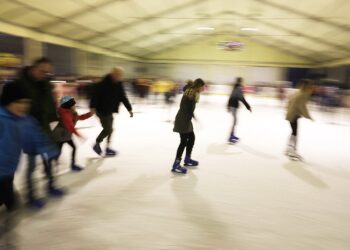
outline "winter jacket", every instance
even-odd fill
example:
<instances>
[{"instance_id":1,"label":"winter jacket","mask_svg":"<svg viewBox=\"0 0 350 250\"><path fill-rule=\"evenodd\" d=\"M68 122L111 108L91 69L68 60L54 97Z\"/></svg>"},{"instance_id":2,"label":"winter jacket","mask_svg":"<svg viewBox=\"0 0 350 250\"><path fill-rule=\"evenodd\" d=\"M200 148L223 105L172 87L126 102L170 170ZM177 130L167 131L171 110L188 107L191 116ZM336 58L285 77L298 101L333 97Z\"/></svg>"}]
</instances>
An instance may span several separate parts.
<instances>
[{"instance_id":1,"label":"winter jacket","mask_svg":"<svg viewBox=\"0 0 350 250\"><path fill-rule=\"evenodd\" d=\"M311 95L300 90L291 96L287 106L287 111L286 120L293 122L298 118L300 117L304 117L310 119L311 119L311 117L309 113L306 105L308 100L310 96Z\"/></svg>"},{"instance_id":2,"label":"winter jacket","mask_svg":"<svg viewBox=\"0 0 350 250\"><path fill-rule=\"evenodd\" d=\"M40 125L36 119L30 116L28 116L23 122L23 128L22 132L23 140L23 152L30 155L43 155L50 159L55 158L59 154L56 144L51 140L53 139L46 134L42 129Z\"/></svg>"},{"instance_id":3,"label":"winter jacket","mask_svg":"<svg viewBox=\"0 0 350 250\"><path fill-rule=\"evenodd\" d=\"M174 132L183 133L188 133L193 132L193 126L192 121L191 121L194 116L194 111L196 107L197 97L191 93L191 89L188 88L181 99L180 108L176 116L173 130Z\"/></svg>"},{"instance_id":4,"label":"winter jacket","mask_svg":"<svg viewBox=\"0 0 350 250\"><path fill-rule=\"evenodd\" d=\"M230 96L227 107L238 108L239 106L239 102L242 102L249 111L251 108L247 101L245 99L242 91L240 86L238 86L234 88Z\"/></svg>"},{"instance_id":5,"label":"winter jacket","mask_svg":"<svg viewBox=\"0 0 350 250\"><path fill-rule=\"evenodd\" d=\"M75 128L75 124L76 124L78 120L84 120L89 118L92 116L91 112L82 115L78 115L78 113L77 112L70 109L66 109L61 107L57 110L59 116L59 120L60 120L58 124L53 131L54 138L56 142L63 142L71 140L73 134L80 136L78 132Z\"/></svg>"},{"instance_id":6,"label":"winter jacket","mask_svg":"<svg viewBox=\"0 0 350 250\"><path fill-rule=\"evenodd\" d=\"M18 164L21 151L21 123L22 119L8 112L5 108L1 107L0 110L0 177L9 176L13 175L15 172Z\"/></svg>"},{"instance_id":7,"label":"winter jacket","mask_svg":"<svg viewBox=\"0 0 350 250\"><path fill-rule=\"evenodd\" d=\"M29 73L30 67L25 67L20 73L19 78L15 82L19 84L29 93L31 101L31 106L30 115L36 119L39 123L43 130L50 135L51 131L50 127L50 123L57 120L56 107L53 95L53 88L48 80L38 81L32 78Z\"/></svg>"},{"instance_id":8,"label":"winter jacket","mask_svg":"<svg viewBox=\"0 0 350 250\"><path fill-rule=\"evenodd\" d=\"M22 148L26 152L31 152L35 154L45 154L48 158L52 158L58 156L58 150L49 140L47 136L43 133L38 123L34 118L28 117L21 118L14 115L8 111L3 107L0 107L0 177L9 176L14 174L18 165Z\"/></svg>"},{"instance_id":9,"label":"winter jacket","mask_svg":"<svg viewBox=\"0 0 350 250\"><path fill-rule=\"evenodd\" d=\"M121 81L117 82L113 81L111 74L105 76L103 80L99 83L95 84L92 97L90 103L90 108L96 108L97 114L102 115L109 115L113 113L118 113L120 104L122 102L128 111L131 111L132 109L131 105L125 93L123 85Z\"/></svg>"}]
</instances>

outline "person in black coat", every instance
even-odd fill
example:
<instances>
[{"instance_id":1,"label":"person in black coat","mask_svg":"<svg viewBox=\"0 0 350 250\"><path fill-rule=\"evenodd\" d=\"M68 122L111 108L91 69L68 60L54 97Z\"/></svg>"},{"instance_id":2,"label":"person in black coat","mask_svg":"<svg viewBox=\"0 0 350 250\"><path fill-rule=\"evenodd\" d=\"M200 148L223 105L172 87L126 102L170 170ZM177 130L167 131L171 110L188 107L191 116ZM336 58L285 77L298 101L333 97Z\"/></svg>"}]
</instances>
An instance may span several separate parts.
<instances>
[{"instance_id":1,"label":"person in black coat","mask_svg":"<svg viewBox=\"0 0 350 250\"><path fill-rule=\"evenodd\" d=\"M100 144L107 136L107 142L106 155L113 156L117 154L116 151L111 149L110 146L111 138L113 130L113 113L118 113L119 109L120 103L123 103L130 115L130 117L133 117L132 107L127 97L122 83L123 69L118 67L117 67L112 70L112 72L104 77L103 80L95 85L94 89L90 103L90 108L92 113L96 113L100 120L103 129L97 138L96 143L93 148L96 153L100 155L102 154L102 150Z\"/></svg>"},{"instance_id":2,"label":"person in black coat","mask_svg":"<svg viewBox=\"0 0 350 250\"><path fill-rule=\"evenodd\" d=\"M229 139L229 143L230 142L236 143L239 139L235 134L235 128L237 124L237 113L239 106L239 102L242 102L245 106L250 112L252 111L250 106L247 101L246 101L241 88L242 86L243 78L241 77L237 77L234 87L229 99L228 104L228 109L231 113L232 111L233 119L233 124L230 135Z\"/></svg>"},{"instance_id":3,"label":"person in black coat","mask_svg":"<svg viewBox=\"0 0 350 250\"><path fill-rule=\"evenodd\" d=\"M53 88L50 82L53 69L51 61L47 58L38 58L30 67L25 67L20 73L18 79L15 80L15 83L22 87L27 93L31 102L31 108L29 114L37 120L42 130L51 140L52 145L55 145L53 138L52 131L50 127L50 123L58 120L56 112L56 106L53 94ZM26 178L28 189L28 195L29 205L36 208L40 208L44 206L43 200L37 198L35 194L33 179L33 174L36 167L36 152L24 152L28 154L28 168ZM55 187L54 182L54 177L52 173L52 168L51 159L48 159L45 155L41 155L44 164L44 168L48 181L48 193L53 196L58 197L62 196L64 194L62 190Z\"/></svg>"},{"instance_id":4,"label":"person in black coat","mask_svg":"<svg viewBox=\"0 0 350 250\"><path fill-rule=\"evenodd\" d=\"M200 93L204 90L205 82L201 79L196 79L192 84L187 87L185 91L181 100L180 107L175 119L175 122L173 131L180 134L180 143L177 150L176 157L175 161L172 167L172 172L185 173L188 171L180 165L183 152L186 147L186 156L184 162L185 166L197 166L199 163L191 158L191 155L195 140L195 135L193 131L192 119L194 116L194 111L196 107L196 103L198 102Z\"/></svg>"}]
</instances>

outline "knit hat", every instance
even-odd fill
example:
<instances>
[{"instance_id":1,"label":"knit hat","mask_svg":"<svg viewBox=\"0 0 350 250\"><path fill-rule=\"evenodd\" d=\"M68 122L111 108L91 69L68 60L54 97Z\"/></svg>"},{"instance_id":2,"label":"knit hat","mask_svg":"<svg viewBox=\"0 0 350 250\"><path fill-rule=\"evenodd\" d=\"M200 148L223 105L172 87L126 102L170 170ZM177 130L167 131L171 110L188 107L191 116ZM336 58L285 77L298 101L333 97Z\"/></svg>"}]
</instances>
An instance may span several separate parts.
<instances>
[{"instance_id":1,"label":"knit hat","mask_svg":"<svg viewBox=\"0 0 350 250\"><path fill-rule=\"evenodd\" d=\"M66 96L62 97L60 101L60 105L62 108L69 109L75 105L76 103L73 97L69 96Z\"/></svg>"},{"instance_id":2,"label":"knit hat","mask_svg":"<svg viewBox=\"0 0 350 250\"><path fill-rule=\"evenodd\" d=\"M6 106L13 102L17 101L21 99L30 99L29 95L20 85L13 83L7 83L3 88L1 98L1 104L2 106Z\"/></svg>"}]
</instances>

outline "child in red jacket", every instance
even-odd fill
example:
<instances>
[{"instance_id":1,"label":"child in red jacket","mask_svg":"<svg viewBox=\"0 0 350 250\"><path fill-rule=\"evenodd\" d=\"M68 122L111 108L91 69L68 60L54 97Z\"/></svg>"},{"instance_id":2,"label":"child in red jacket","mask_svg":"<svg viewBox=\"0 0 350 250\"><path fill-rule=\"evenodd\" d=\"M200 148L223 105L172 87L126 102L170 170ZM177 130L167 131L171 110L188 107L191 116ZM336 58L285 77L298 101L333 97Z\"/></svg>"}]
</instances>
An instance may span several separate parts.
<instances>
[{"instance_id":1,"label":"child in red jacket","mask_svg":"<svg viewBox=\"0 0 350 250\"><path fill-rule=\"evenodd\" d=\"M78 132L75 128L75 124L76 124L78 120L84 120L89 118L92 116L91 112L86 113L82 115L78 115L75 105L76 103L73 97L69 96L64 96L60 101L60 106L57 111L59 116L59 120L60 120L58 124L55 128L53 132L56 141L61 153L62 147L65 143L69 144L72 148L71 169L73 171L81 171L83 167L76 165L75 161L76 151L76 147L72 139L72 133L79 137L83 138Z\"/></svg>"}]
</instances>

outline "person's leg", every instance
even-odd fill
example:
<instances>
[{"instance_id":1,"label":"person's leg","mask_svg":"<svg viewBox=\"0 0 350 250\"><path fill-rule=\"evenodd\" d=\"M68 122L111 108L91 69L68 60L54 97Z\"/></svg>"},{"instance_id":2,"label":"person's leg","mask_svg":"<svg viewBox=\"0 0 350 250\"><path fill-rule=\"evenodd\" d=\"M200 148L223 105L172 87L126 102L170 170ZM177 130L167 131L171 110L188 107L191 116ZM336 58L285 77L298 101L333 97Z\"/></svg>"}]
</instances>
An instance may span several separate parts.
<instances>
[{"instance_id":1,"label":"person's leg","mask_svg":"<svg viewBox=\"0 0 350 250\"><path fill-rule=\"evenodd\" d=\"M70 145L72 149L71 160L71 170L74 171L81 171L82 169L83 168L77 165L76 164L76 146L74 142L72 141L74 140L69 140L71 141L67 141L67 145L68 144Z\"/></svg>"},{"instance_id":2,"label":"person's leg","mask_svg":"<svg viewBox=\"0 0 350 250\"><path fill-rule=\"evenodd\" d=\"M193 148L195 141L195 136L194 132L192 132L188 134L188 139L186 149L186 156L191 156Z\"/></svg>"},{"instance_id":3,"label":"person's leg","mask_svg":"<svg viewBox=\"0 0 350 250\"><path fill-rule=\"evenodd\" d=\"M185 173L188 171L180 165L183 152L188 143L188 133L180 133L180 143L177 150L176 157L175 161L172 167L172 171L175 172Z\"/></svg>"},{"instance_id":4,"label":"person's leg","mask_svg":"<svg viewBox=\"0 0 350 250\"><path fill-rule=\"evenodd\" d=\"M72 149L71 158L71 166L74 166L76 161L75 162L76 158L76 147L74 142L72 141L74 140L70 140L66 142Z\"/></svg>"},{"instance_id":5,"label":"person's leg","mask_svg":"<svg viewBox=\"0 0 350 250\"><path fill-rule=\"evenodd\" d=\"M14 176L7 176L2 179L1 182L0 187L1 185L1 192L3 192L3 199L2 197L3 202L7 209L7 211L11 212L15 210L16 206L16 203L14 190L13 186Z\"/></svg>"},{"instance_id":6,"label":"person's leg","mask_svg":"<svg viewBox=\"0 0 350 250\"><path fill-rule=\"evenodd\" d=\"M57 142L57 145L59 152L58 156L53 160L55 160L55 164L58 165L59 161L59 158L62 152L62 148L65 142Z\"/></svg>"},{"instance_id":7,"label":"person's leg","mask_svg":"<svg viewBox=\"0 0 350 250\"><path fill-rule=\"evenodd\" d=\"M62 151L62 148L65 142L58 142L57 144L59 152L59 157L58 155L57 160L60 156Z\"/></svg>"},{"instance_id":8,"label":"person's leg","mask_svg":"<svg viewBox=\"0 0 350 250\"><path fill-rule=\"evenodd\" d=\"M107 115L101 116L103 115L98 115L99 118L103 129L99 135L96 140L96 144L93 149L94 149L95 152L100 155L102 152L100 145L101 141L102 142L107 136L108 138L107 144L109 144L113 130L113 114L109 114L111 115Z\"/></svg>"},{"instance_id":9,"label":"person's leg","mask_svg":"<svg viewBox=\"0 0 350 250\"><path fill-rule=\"evenodd\" d=\"M195 141L195 136L194 132L192 132L188 134L188 139L186 149L186 155L184 163L185 161L185 166L196 166L200 163L199 162L192 159L191 158L192 151Z\"/></svg>"},{"instance_id":10,"label":"person's leg","mask_svg":"<svg viewBox=\"0 0 350 250\"><path fill-rule=\"evenodd\" d=\"M176 155L176 159L180 159L181 160L184 150L186 147L187 146L189 137L188 138L188 133L180 133L180 143L178 147Z\"/></svg>"},{"instance_id":11,"label":"person's leg","mask_svg":"<svg viewBox=\"0 0 350 250\"><path fill-rule=\"evenodd\" d=\"M236 139L237 141L238 137L235 136L235 130L237 123L237 114L238 108L232 108L233 122L231 133L231 138Z\"/></svg>"},{"instance_id":12,"label":"person's leg","mask_svg":"<svg viewBox=\"0 0 350 250\"><path fill-rule=\"evenodd\" d=\"M292 134L290 136L288 144L287 154L292 154L296 153L297 138L298 120L299 119L295 119L295 120L290 122L290 125L292 130Z\"/></svg>"},{"instance_id":13,"label":"person's leg","mask_svg":"<svg viewBox=\"0 0 350 250\"><path fill-rule=\"evenodd\" d=\"M113 122L113 116L112 114L110 115L98 115L99 118L103 129L99 135L96 140L97 143L101 143L105 138L110 136L112 132L111 130L112 128L111 122Z\"/></svg>"},{"instance_id":14,"label":"person's leg","mask_svg":"<svg viewBox=\"0 0 350 250\"><path fill-rule=\"evenodd\" d=\"M36 200L35 196L35 192L33 182L33 174L35 170L36 166L36 156L34 155L27 155L28 163L26 175L27 191L27 197L29 201L29 202L34 201Z\"/></svg>"},{"instance_id":15,"label":"person's leg","mask_svg":"<svg viewBox=\"0 0 350 250\"><path fill-rule=\"evenodd\" d=\"M111 149L109 147L110 145L113 132L113 115L109 116L106 122L107 122L108 133L107 140L107 149Z\"/></svg>"},{"instance_id":16,"label":"person's leg","mask_svg":"<svg viewBox=\"0 0 350 250\"><path fill-rule=\"evenodd\" d=\"M47 159L44 155L41 155L44 166L46 177L48 181L47 187L48 191L49 194L56 197L60 197L64 195L64 192L60 189L55 187L54 178L52 171L52 161L51 159Z\"/></svg>"},{"instance_id":17,"label":"person's leg","mask_svg":"<svg viewBox=\"0 0 350 250\"><path fill-rule=\"evenodd\" d=\"M7 214L5 215L3 227L3 233L5 234L10 232L19 222L19 216L18 211L17 209L18 205L14 188L13 181L14 183L14 175L10 176L7 176L0 179L0 199L6 207L7 211Z\"/></svg>"}]
</instances>

